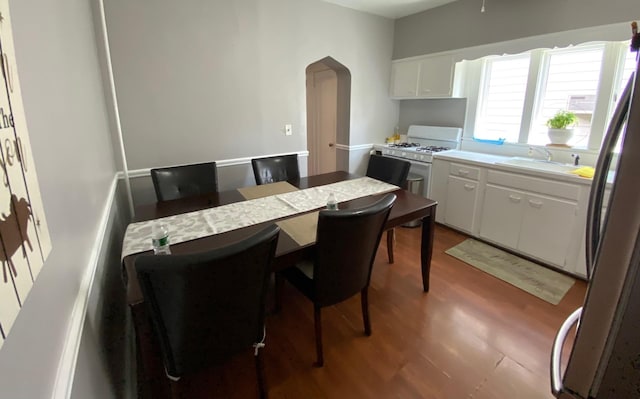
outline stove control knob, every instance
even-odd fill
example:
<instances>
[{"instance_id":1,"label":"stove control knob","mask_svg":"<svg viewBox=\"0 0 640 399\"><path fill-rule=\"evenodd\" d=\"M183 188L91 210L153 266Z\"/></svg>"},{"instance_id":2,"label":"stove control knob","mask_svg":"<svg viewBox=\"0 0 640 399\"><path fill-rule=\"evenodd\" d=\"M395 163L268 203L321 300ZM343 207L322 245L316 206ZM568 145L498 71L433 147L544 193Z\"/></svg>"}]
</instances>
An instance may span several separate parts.
<instances>
[{"instance_id":1,"label":"stove control knob","mask_svg":"<svg viewBox=\"0 0 640 399\"><path fill-rule=\"evenodd\" d=\"M407 155L405 154L407 153L403 152L402 151L401 156L405 157Z\"/></svg>"},{"instance_id":2,"label":"stove control knob","mask_svg":"<svg viewBox=\"0 0 640 399\"><path fill-rule=\"evenodd\" d=\"M420 160L423 161L424 160L424 156L422 155L420 155Z\"/></svg>"}]
</instances>

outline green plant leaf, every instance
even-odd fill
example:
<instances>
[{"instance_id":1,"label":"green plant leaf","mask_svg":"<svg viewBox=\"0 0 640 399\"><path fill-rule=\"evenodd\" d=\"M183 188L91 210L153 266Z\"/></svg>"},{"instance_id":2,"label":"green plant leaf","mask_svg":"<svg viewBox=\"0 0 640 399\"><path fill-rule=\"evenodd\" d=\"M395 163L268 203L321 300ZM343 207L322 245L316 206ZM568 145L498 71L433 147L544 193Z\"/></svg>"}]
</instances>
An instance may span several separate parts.
<instances>
[{"instance_id":1,"label":"green plant leaf","mask_svg":"<svg viewBox=\"0 0 640 399\"><path fill-rule=\"evenodd\" d=\"M565 110L559 110L552 118L547 121L547 126L553 129L566 129L567 127L575 125L577 122L577 116L572 112Z\"/></svg>"}]
</instances>

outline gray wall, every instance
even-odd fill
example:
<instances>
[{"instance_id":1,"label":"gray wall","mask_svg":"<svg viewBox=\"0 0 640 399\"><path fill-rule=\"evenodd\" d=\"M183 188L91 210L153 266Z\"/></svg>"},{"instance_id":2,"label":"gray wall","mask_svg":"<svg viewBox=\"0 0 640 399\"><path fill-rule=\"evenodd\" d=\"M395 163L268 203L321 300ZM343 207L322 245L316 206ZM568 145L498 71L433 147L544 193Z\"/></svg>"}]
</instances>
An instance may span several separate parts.
<instances>
[{"instance_id":1,"label":"gray wall","mask_svg":"<svg viewBox=\"0 0 640 399\"><path fill-rule=\"evenodd\" d=\"M399 120L398 125L402 134L406 134L408 127L413 124L452 127L458 127L463 128L464 124L467 100L464 98L449 98L447 99L431 99L409 100L400 100L399 115Z\"/></svg>"},{"instance_id":2,"label":"gray wall","mask_svg":"<svg viewBox=\"0 0 640 399\"><path fill-rule=\"evenodd\" d=\"M52 241L52 250L0 352L0 385L2 398L29 399L50 397L67 333L72 309L78 295L80 282L88 266L98 230L99 222L116 169L113 155L89 0L68 0L61 2L38 0L21 0L10 3L17 62L33 153Z\"/></svg>"},{"instance_id":3,"label":"gray wall","mask_svg":"<svg viewBox=\"0 0 640 399\"><path fill-rule=\"evenodd\" d=\"M117 190L108 220L107 230L96 270L83 328L73 383L71 399L133 398L136 394L136 370L135 337L129 308L126 302L126 291L123 283L120 257L124 233L130 220L125 189L124 180L119 180Z\"/></svg>"},{"instance_id":4,"label":"gray wall","mask_svg":"<svg viewBox=\"0 0 640 399\"><path fill-rule=\"evenodd\" d=\"M378 142L391 131L397 120L397 103L389 99L388 92L394 21L315 0L202 0L135 2L124 0L107 1L107 19L129 168L137 169L194 162L238 158L306 150L306 116L305 67L329 55L350 69L352 80L350 145ZM283 130L286 123L293 124L293 136L285 136Z\"/></svg>"},{"instance_id":5,"label":"gray wall","mask_svg":"<svg viewBox=\"0 0 640 399\"><path fill-rule=\"evenodd\" d=\"M487 0L485 13L480 12L482 2L478 0L459 0L449 4L396 20L394 42L393 59L397 59L510 40L549 33L629 21L640 16L640 11L637 0L535 0Z\"/></svg>"}]
</instances>

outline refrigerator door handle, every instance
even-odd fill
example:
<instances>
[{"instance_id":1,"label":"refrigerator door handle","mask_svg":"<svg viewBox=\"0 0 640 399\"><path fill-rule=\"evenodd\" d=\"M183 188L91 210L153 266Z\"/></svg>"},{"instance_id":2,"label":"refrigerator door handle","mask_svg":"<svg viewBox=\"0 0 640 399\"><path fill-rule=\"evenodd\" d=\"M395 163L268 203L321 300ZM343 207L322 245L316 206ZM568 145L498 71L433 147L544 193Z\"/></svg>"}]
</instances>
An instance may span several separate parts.
<instances>
[{"instance_id":1,"label":"refrigerator door handle","mask_svg":"<svg viewBox=\"0 0 640 399\"><path fill-rule=\"evenodd\" d=\"M562 350L563 346L571 327L579 321L582 311L582 306L573 312L564 322L560 328L557 334L552 347L550 371L552 394L557 397L564 389L561 372L561 366Z\"/></svg>"},{"instance_id":2,"label":"refrigerator door handle","mask_svg":"<svg viewBox=\"0 0 640 399\"><path fill-rule=\"evenodd\" d=\"M632 74L617 104L603 141L601 149L595 167L595 171L589 196L586 225L586 240L585 244L587 277L590 280L592 272L597 249L600 238L600 223L603 201L607 178L613 155L613 151L615 147L628 113L630 102L632 88L635 76Z\"/></svg>"}]
</instances>

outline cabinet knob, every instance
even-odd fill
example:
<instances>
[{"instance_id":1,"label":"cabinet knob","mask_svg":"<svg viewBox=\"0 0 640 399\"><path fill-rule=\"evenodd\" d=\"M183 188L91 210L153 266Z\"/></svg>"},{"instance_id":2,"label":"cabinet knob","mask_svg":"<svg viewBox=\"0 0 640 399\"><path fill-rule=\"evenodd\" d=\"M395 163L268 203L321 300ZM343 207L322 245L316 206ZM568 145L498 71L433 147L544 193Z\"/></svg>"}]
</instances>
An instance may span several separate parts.
<instances>
[{"instance_id":1,"label":"cabinet knob","mask_svg":"<svg viewBox=\"0 0 640 399\"><path fill-rule=\"evenodd\" d=\"M475 185L469 184L464 184L464 188L468 191L470 191L474 189L475 189Z\"/></svg>"},{"instance_id":2,"label":"cabinet knob","mask_svg":"<svg viewBox=\"0 0 640 399\"><path fill-rule=\"evenodd\" d=\"M543 202L535 200L531 200L530 198L529 203L532 207L539 208L541 208L543 204Z\"/></svg>"},{"instance_id":3,"label":"cabinet knob","mask_svg":"<svg viewBox=\"0 0 640 399\"><path fill-rule=\"evenodd\" d=\"M459 169L458 173L461 175L467 176L469 174L469 170Z\"/></svg>"},{"instance_id":4,"label":"cabinet knob","mask_svg":"<svg viewBox=\"0 0 640 399\"><path fill-rule=\"evenodd\" d=\"M516 195L511 194L510 196L509 194L509 198L512 202L516 203L519 203L521 201L521 197L520 197Z\"/></svg>"}]
</instances>

